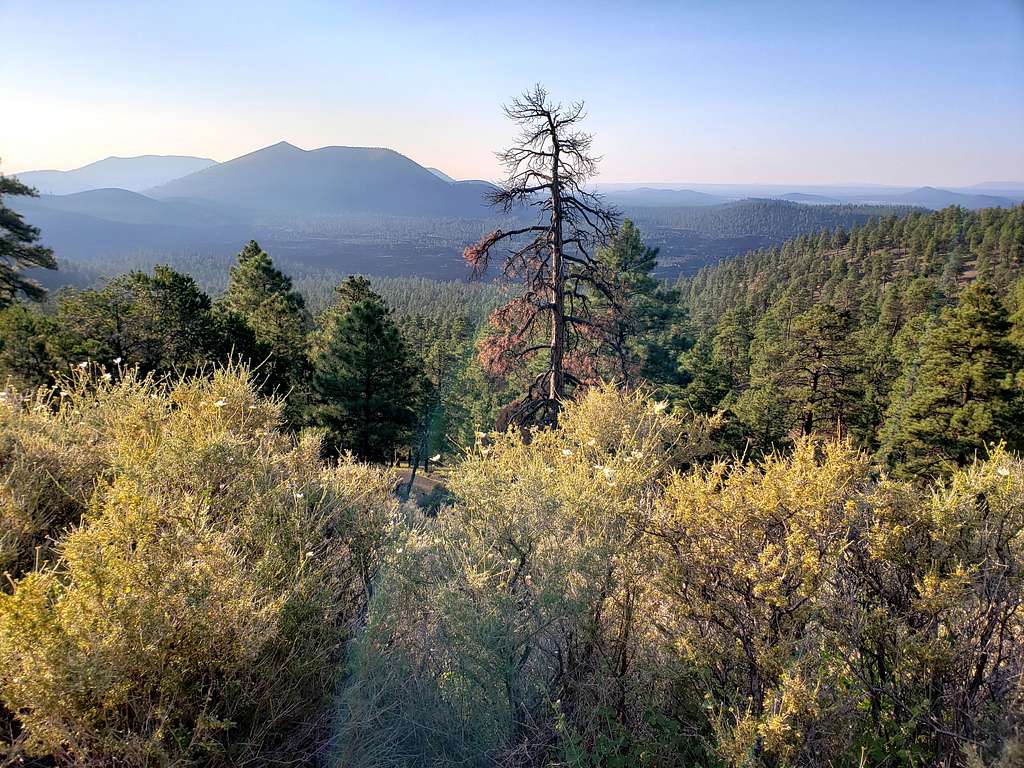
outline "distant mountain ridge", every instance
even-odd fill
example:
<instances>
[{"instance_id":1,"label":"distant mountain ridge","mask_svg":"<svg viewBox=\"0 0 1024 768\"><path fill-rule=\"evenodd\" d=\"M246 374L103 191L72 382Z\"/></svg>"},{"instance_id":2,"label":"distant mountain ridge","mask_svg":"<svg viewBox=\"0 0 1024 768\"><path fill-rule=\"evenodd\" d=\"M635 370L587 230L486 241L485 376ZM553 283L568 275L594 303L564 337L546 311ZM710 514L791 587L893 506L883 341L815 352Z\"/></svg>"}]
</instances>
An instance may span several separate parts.
<instances>
[{"instance_id":1,"label":"distant mountain ridge","mask_svg":"<svg viewBox=\"0 0 1024 768\"><path fill-rule=\"evenodd\" d=\"M46 210L51 212L83 215L116 222L145 225L150 224L201 227L238 223L238 219L208 206L184 200L161 201L139 193L117 188L108 188L63 195L44 195L37 198L20 198L16 200L19 210L26 212Z\"/></svg>"},{"instance_id":2,"label":"distant mountain ridge","mask_svg":"<svg viewBox=\"0 0 1024 768\"><path fill-rule=\"evenodd\" d=\"M109 157L70 171L48 170L30 171L14 174L19 180L43 194L62 195L97 189L116 188L137 192L156 186L214 165L216 161L206 158L170 155L144 155L133 157Z\"/></svg>"},{"instance_id":3,"label":"distant mountain ridge","mask_svg":"<svg viewBox=\"0 0 1024 768\"><path fill-rule=\"evenodd\" d=\"M447 182L451 183L455 183L457 179L455 179L439 169L434 167L427 167L426 169L435 175L439 178Z\"/></svg>"},{"instance_id":4,"label":"distant mountain ridge","mask_svg":"<svg viewBox=\"0 0 1024 768\"><path fill-rule=\"evenodd\" d=\"M628 190L606 192L604 195L608 201L621 206L667 207L684 206L716 205L729 201L731 198L685 189L665 189L646 187L641 187Z\"/></svg>"},{"instance_id":5,"label":"distant mountain ridge","mask_svg":"<svg viewBox=\"0 0 1024 768\"><path fill-rule=\"evenodd\" d=\"M948 189L931 186L914 188L863 184L834 185L734 184L686 184L688 194L706 194L720 202L748 199L777 199L803 203L836 205L855 204L908 205L930 208L934 210L956 205L972 210L990 207L1011 207L1024 201L1024 186L1018 188L1012 182L987 182L970 187ZM664 201L669 199L668 193L681 191L681 185L654 184L640 185L609 184L598 184L598 189L610 199L621 200L629 204L630 196L647 198L644 203L633 202L637 205L655 206L662 204L652 196L657 192Z\"/></svg>"},{"instance_id":6,"label":"distant mountain ridge","mask_svg":"<svg viewBox=\"0 0 1024 768\"><path fill-rule=\"evenodd\" d=\"M490 208L486 198L493 185L484 181L458 181L387 148L333 146L307 150L283 141L220 164L192 157L204 167L139 191L106 187L68 194L12 198L9 204L42 230L43 243L54 248L59 258L102 263L114 255L139 254L172 260L186 253L222 256L234 253L248 240L256 237L268 250L299 264L373 274L414 275L451 278L465 277L462 250L485 233L521 220L521 211L506 212ZM687 188L646 185L630 189L604 189L606 200L638 223L650 245L661 248L659 274L670 278L739 252L774 245L799 234L864 223L873 217L905 214L923 207L1013 205L1013 199L967 191L957 192L933 188L795 188L782 185L762 185L765 195L736 199L739 187L721 188L721 194ZM93 179L107 178L94 168L109 171L137 165L133 184L143 177L138 171L154 158L106 160L88 167ZM165 175L176 168L159 157Z\"/></svg>"},{"instance_id":7,"label":"distant mountain ridge","mask_svg":"<svg viewBox=\"0 0 1024 768\"><path fill-rule=\"evenodd\" d=\"M436 167L423 167L395 151L383 148L331 146L306 151L284 141L220 164L209 158L171 155L113 156L70 171L41 170L21 172L15 176L44 194L63 195L98 189L120 188L157 197L199 198L238 212L293 215L301 210L313 214L382 213L392 215L434 215L478 217L482 215L477 201L491 186L485 181L458 181ZM864 183L835 185L733 184L631 184L601 183L597 188L618 207L668 207L712 205L749 198L770 198L813 204L886 204L919 206L936 209L958 204L969 209L1012 206L1024 200L1024 182L984 181L969 187L899 187Z\"/></svg>"},{"instance_id":8,"label":"distant mountain ridge","mask_svg":"<svg viewBox=\"0 0 1024 768\"><path fill-rule=\"evenodd\" d=\"M914 190L902 196L901 200L907 204L920 206L933 209L945 208L951 205L957 205L972 210L993 207L1010 207L1016 204L1014 200L1004 197L982 194L965 194L926 186Z\"/></svg>"}]
</instances>

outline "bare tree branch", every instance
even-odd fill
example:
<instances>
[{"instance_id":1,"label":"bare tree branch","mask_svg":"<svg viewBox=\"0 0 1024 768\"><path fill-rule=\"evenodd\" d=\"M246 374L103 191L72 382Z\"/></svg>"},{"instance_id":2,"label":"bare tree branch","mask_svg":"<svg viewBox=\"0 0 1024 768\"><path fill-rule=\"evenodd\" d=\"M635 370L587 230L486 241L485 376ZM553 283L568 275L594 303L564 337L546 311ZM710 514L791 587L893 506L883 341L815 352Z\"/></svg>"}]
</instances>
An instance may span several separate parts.
<instances>
[{"instance_id":1,"label":"bare tree branch","mask_svg":"<svg viewBox=\"0 0 1024 768\"><path fill-rule=\"evenodd\" d=\"M522 127L514 146L496 154L506 171L505 182L488 196L489 202L509 213L523 215L532 209L538 215L538 223L507 231L496 230L464 250L464 257L477 278L487 269L493 249L508 244L502 269L503 277L522 281L526 292L492 314L493 334L481 345L481 357L491 372L503 376L540 353L545 355L545 367L526 387L526 397L511 416L517 423L554 423L563 397L589 381L578 372L586 368L584 357L598 350L600 333L607 322L596 316L588 297L579 288L581 282L607 298L614 312L618 306L606 276L591 255L593 249L607 242L617 227L618 211L604 206L599 196L584 187L596 172L598 159L591 154L592 136L578 129L586 114L582 101L563 106L550 100L547 91L538 84L503 107L507 117Z\"/></svg>"}]
</instances>

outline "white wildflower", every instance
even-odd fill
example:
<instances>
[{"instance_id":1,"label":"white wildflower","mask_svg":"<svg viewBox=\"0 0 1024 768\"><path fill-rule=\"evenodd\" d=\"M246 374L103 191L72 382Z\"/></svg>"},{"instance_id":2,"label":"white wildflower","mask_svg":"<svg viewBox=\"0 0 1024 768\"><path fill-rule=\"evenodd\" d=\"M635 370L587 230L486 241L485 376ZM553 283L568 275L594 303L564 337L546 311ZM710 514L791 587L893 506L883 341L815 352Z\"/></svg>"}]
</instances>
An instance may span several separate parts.
<instances>
[{"instance_id":1,"label":"white wildflower","mask_svg":"<svg viewBox=\"0 0 1024 768\"><path fill-rule=\"evenodd\" d=\"M83 361L77 364L77 365L80 369L84 369L88 367L89 366L89 362L87 361Z\"/></svg>"},{"instance_id":2,"label":"white wildflower","mask_svg":"<svg viewBox=\"0 0 1024 768\"><path fill-rule=\"evenodd\" d=\"M122 361L122 357L117 357L112 360L115 365L119 365Z\"/></svg>"},{"instance_id":3,"label":"white wildflower","mask_svg":"<svg viewBox=\"0 0 1024 768\"><path fill-rule=\"evenodd\" d=\"M572 455L572 451L571 450L566 448L567 449L562 449L562 455L567 457Z\"/></svg>"},{"instance_id":4,"label":"white wildflower","mask_svg":"<svg viewBox=\"0 0 1024 768\"><path fill-rule=\"evenodd\" d=\"M441 454L439 453L431 457L430 457L429 461L434 462L438 462L441 458Z\"/></svg>"},{"instance_id":5,"label":"white wildflower","mask_svg":"<svg viewBox=\"0 0 1024 768\"><path fill-rule=\"evenodd\" d=\"M482 439L486 437L487 436L485 432L477 431L475 434L478 439Z\"/></svg>"},{"instance_id":6,"label":"white wildflower","mask_svg":"<svg viewBox=\"0 0 1024 768\"><path fill-rule=\"evenodd\" d=\"M595 446L597 442L595 438L590 438L587 442L587 446L591 447Z\"/></svg>"},{"instance_id":7,"label":"white wildflower","mask_svg":"<svg viewBox=\"0 0 1024 768\"><path fill-rule=\"evenodd\" d=\"M1008 477L1010 473L1009 469L1005 467L1000 467L996 470L998 474L1003 477Z\"/></svg>"},{"instance_id":8,"label":"white wildflower","mask_svg":"<svg viewBox=\"0 0 1024 768\"><path fill-rule=\"evenodd\" d=\"M220 399L213 403L214 407L221 408L222 408L227 404L225 400L221 399Z\"/></svg>"},{"instance_id":9,"label":"white wildflower","mask_svg":"<svg viewBox=\"0 0 1024 768\"><path fill-rule=\"evenodd\" d=\"M304 497L304 494L301 492L295 492L295 498L300 499Z\"/></svg>"}]
</instances>

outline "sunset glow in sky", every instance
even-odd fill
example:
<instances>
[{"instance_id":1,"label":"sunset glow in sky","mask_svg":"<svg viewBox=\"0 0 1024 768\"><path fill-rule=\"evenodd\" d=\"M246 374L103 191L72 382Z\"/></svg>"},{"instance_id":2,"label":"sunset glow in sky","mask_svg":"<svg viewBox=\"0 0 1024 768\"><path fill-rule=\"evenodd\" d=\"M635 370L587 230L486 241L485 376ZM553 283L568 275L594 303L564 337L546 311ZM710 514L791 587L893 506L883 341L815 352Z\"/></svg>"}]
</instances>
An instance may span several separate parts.
<instances>
[{"instance_id":1,"label":"sunset glow in sky","mask_svg":"<svg viewBox=\"0 0 1024 768\"><path fill-rule=\"evenodd\" d=\"M511 140L514 130L501 114L501 103L539 80L560 100L586 100L597 152L603 155L602 182L971 184L986 181L1024 181L1024 0L901 2L605 2L517 3L178 2L174 3L0 0L3 60L0 64L0 171L76 167L110 155L189 154L224 160L284 139L306 149L332 144L387 146L458 178L494 178L499 174L493 153Z\"/></svg>"}]
</instances>

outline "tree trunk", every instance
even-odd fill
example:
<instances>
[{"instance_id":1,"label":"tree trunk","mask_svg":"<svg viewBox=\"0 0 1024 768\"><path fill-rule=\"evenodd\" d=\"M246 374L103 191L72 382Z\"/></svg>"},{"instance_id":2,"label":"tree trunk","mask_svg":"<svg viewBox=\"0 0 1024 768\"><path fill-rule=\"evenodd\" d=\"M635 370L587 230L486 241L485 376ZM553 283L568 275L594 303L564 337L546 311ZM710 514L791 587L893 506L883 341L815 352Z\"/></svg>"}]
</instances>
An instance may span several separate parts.
<instances>
[{"instance_id":1,"label":"tree trunk","mask_svg":"<svg viewBox=\"0 0 1024 768\"><path fill-rule=\"evenodd\" d=\"M564 282L562 256L563 247L562 220L562 203L560 197L559 162L559 146L556 134L552 130L552 182L551 186L552 206L551 220L552 238L551 271L551 299L552 309L550 351L550 380L548 398L556 403L564 397L564 342L565 338L564 325Z\"/></svg>"}]
</instances>

